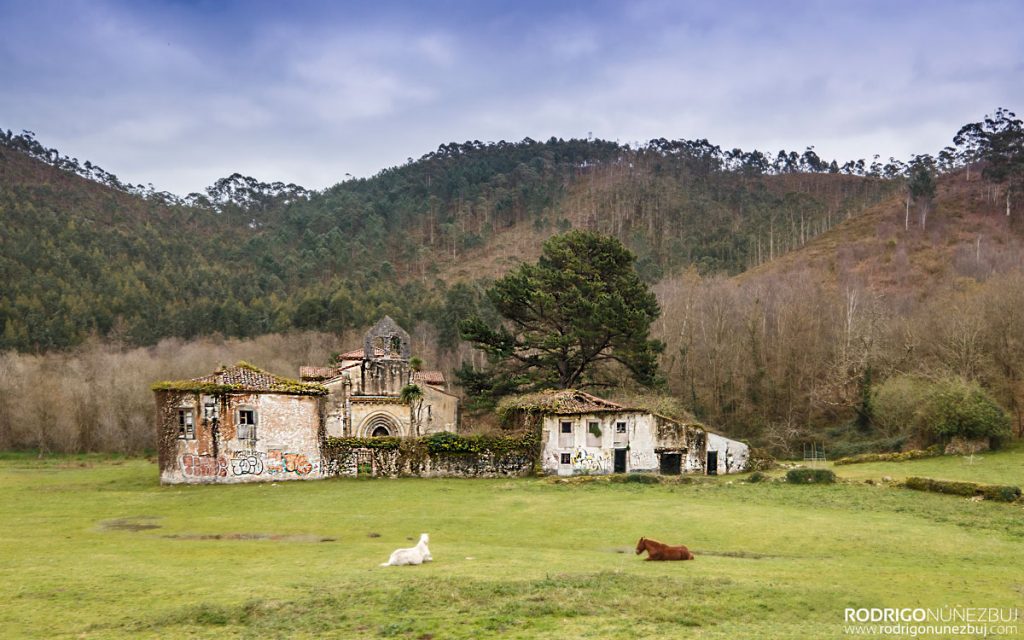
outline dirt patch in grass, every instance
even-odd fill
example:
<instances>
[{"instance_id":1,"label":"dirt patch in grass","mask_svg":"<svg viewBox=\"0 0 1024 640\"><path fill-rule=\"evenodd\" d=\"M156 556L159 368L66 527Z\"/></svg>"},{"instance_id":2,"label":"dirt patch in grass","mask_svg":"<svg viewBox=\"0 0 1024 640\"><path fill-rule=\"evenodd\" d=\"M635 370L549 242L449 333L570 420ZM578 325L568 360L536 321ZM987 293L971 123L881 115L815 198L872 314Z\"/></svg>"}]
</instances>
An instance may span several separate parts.
<instances>
[{"instance_id":1,"label":"dirt patch in grass","mask_svg":"<svg viewBox=\"0 0 1024 640\"><path fill-rule=\"evenodd\" d=\"M155 516L129 516L129 517L100 521L100 527L105 530L124 531L143 531L161 528L161 525L154 523L160 518Z\"/></svg>"},{"instance_id":2,"label":"dirt patch in grass","mask_svg":"<svg viewBox=\"0 0 1024 640\"><path fill-rule=\"evenodd\" d=\"M180 540L219 540L234 541L263 540L289 542L334 542L337 538L305 534L277 534L255 533L227 533L223 534L168 534L161 536L164 538Z\"/></svg>"},{"instance_id":3,"label":"dirt patch in grass","mask_svg":"<svg viewBox=\"0 0 1024 640\"><path fill-rule=\"evenodd\" d=\"M692 552L695 556L710 556L749 559L755 559L778 558L783 556L765 554L743 551L719 551L701 550L693 549Z\"/></svg>"}]
</instances>

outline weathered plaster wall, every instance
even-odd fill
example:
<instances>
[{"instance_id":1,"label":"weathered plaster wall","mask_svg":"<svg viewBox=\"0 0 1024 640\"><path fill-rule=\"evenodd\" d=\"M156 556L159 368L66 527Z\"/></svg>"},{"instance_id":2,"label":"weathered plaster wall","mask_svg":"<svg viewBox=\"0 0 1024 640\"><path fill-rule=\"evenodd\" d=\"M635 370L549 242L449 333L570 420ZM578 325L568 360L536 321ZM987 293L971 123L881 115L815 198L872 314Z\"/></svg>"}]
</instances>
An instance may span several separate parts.
<instances>
[{"instance_id":1,"label":"weathered plaster wall","mask_svg":"<svg viewBox=\"0 0 1024 640\"><path fill-rule=\"evenodd\" d=\"M653 419L656 435L656 452L677 454L681 456L681 473L704 473L706 442L706 432L699 428L670 421L660 416L654 415Z\"/></svg>"},{"instance_id":2,"label":"weathered plaster wall","mask_svg":"<svg viewBox=\"0 0 1024 640\"><path fill-rule=\"evenodd\" d=\"M457 427L458 401L457 397L424 384L420 386L424 392L423 424L421 430L424 435L443 431L455 432Z\"/></svg>"},{"instance_id":3,"label":"weathered plaster wall","mask_svg":"<svg viewBox=\"0 0 1024 640\"><path fill-rule=\"evenodd\" d=\"M321 412L323 402L319 397L264 393L205 396L194 393L162 393L158 395L161 441L161 483L231 483L319 478L328 474L321 451L323 432ZM252 409L256 416L256 440L238 440L238 412L240 408ZM196 439L183 440L178 437L178 408L190 408L194 411ZM212 402L217 406L217 421L204 419L204 406Z\"/></svg>"},{"instance_id":4,"label":"weathered plaster wall","mask_svg":"<svg viewBox=\"0 0 1024 640\"><path fill-rule=\"evenodd\" d=\"M325 428L328 436L337 437L344 437L351 436L350 429L346 421L346 402L351 382L350 378L343 377L324 383L329 392L326 400L325 417Z\"/></svg>"},{"instance_id":5,"label":"weathered plaster wall","mask_svg":"<svg viewBox=\"0 0 1024 640\"><path fill-rule=\"evenodd\" d=\"M614 468L614 449L626 449L626 472L649 472L658 470L658 459L655 453L655 434L653 428L653 416L640 412L603 413L563 416L548 415L544 417L542 424L542 468L545 473L568 475L584 473L597 474L612 473ZM588 436L590 422L597 422L601 432L600 436ZM561 422L572 422L572 434L562 434L561 431ZM626 422L626 433L617 433L616 424ZM562 454L569 454L569 463L562 463Z\"/></svg>"},{"instance_id":6,"label":"weathered plaster wall","mask_svg":"<svg viewBox=\"0 0 1024 640\"><path fill-rule=\"evenodd\" d=\"M746 469L749 453L749 446L741 442L729 439L717 434L707 432L707 451L717 451L717 471L719 475L730 473L737 473Z\"/></svg>"},{"instance_id":7,"label":"weathered plaster wall","mask_svg":"<svg viewBox=\"0 0 1024 640\"><path fill-rule=\"evenodd\" d=\"M544 473L563 475L586 474L605 474L614 472L615 449L626 449L626 472L660 472L662 455L680 455L680 473L705 473L706 453L710 449L718 452L718 474L734 473L744 469L750 449L745 444L706 432L702 429L677 423L657 415L643 412L602 412L591 414L563 416L551 415L543 417L541 434L542 452L541 466ZM589 424L593 422L597 422L602 435L596 437L590 434ZM572 434L561 434L561 422L572 422ZM624 421L627 432L618 434L616 426ZM568 454L568 462L563 462L564 454Z\"/></svg>"}]
</instances>

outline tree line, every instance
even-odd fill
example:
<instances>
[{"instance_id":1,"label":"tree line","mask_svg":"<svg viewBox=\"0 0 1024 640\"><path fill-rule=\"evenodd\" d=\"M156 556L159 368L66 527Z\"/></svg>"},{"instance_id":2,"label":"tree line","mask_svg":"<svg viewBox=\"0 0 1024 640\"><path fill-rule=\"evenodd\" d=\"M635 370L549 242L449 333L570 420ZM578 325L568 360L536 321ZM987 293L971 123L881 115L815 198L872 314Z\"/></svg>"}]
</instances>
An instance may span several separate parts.
<instances>
[{"instance_id":1,"label":"tree line","mask_svg":"<svg viewBox=\"0 0 1024 640\"><path fill-rule=\"evenodd\" d=\"M713 146L693 145L698 156L682 154L673 145L638 150L604 141L564 140L451 144L412 163L383 171L371 179L350 180L319 193L236 175L220 180L204 193L181 199L122 182L108 172L41 146L31 135L0 132L0 244L0 348L34 352L72 347L94 335L146 346L169 336L189 338L212 333L242 337L292 329L336 330L359 326L386 312L407 323L430 320L443 334L448 283L438 282L438 273L474 249L482 252L496 232L523 224L549 235L574 225L604 232L610 218L611 232L640 254L642 274L649 282L694 263L704 272L723 270L734 273L795 246L791 231L806 239L885 193L886 186L875 178L854 178L851 184L825 188L794 182L765 185L766 177L741 177Z\"/></svg>"},{"instance_id":2,"label":"tree line","mask_svg":"<svg viewBox=\"0 0 1024 640\"><path fill-rule=\"evenodd\" d=\"M903 379L936 383L953 379L977 384L1010 412L1016 437L1024 435L1024 272L1017 268L956 288L949 288L923 299L915 292L878 291L852 280L837 286L826 285L807 271L740 282L718 276L703 277L696 273L658 286L664 309L654 333L668 344L662 363L669 390L700 418L717 427L783 453L799 453L802 442L826 442L848 453L899 448L915 436L913 420L898 424L891 419L891 403L878 410L878 395L889 381Z\"/></svg>"}]
</instances>

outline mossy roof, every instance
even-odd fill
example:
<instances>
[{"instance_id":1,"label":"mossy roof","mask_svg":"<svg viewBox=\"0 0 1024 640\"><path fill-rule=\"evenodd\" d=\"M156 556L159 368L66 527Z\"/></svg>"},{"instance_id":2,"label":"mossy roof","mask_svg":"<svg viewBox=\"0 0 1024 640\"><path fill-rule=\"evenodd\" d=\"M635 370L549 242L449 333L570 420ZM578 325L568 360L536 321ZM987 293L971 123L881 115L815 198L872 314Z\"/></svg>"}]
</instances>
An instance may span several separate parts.
<instances>
[{"instance_id":1,"label":"mossy roof","mask_svg":"<svg viewBox=\"0 0 1024 640\"><path fill-rule=\"evenodd\" d=\"M203 393L229 393L233 392L250 393L276 393L292 395L325 395L329 392L322 385L306 383L272 374L245 362L241 362L229 367L222 367L211 374L187 380L158 382L151 387L155 391L191 391Z\"/></svg>"},{"instance_id":2,"label":"mossy roof","mask_svg":"<svg viewBox=\"0 0 1024 640\"><path fill-rule=\"evenodd\" d=\"M647 413L669 422L694 427L720 435L709 429L691 416L671 417L643 406L630 406L621 404L574 389L548 390L506 398L500 402L497 409L499 414L504 416L517 411L530 412L554 415L578 415L594 413L636 412Z\"/></svg>"},{"instance_id":3,"label":"mossy roof","mask_svg":"<svg viewBox=\"0 0 1024 640\"><path fill-rule=\"evenodd\" d=\"M503 400L499 406L499 412L503 414L514 411L522 411L561 415L582 414L602 412L645 411L641 409L628 407L575 389L547 390L516 396Z\"/></svg>"}]
</instances>

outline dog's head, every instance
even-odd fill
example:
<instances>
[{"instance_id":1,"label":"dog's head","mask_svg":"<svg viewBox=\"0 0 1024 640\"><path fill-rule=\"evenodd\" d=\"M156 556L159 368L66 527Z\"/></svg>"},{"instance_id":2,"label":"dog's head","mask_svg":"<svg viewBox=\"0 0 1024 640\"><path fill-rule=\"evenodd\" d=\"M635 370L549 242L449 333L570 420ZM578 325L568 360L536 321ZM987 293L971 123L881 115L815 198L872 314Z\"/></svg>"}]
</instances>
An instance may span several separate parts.
<instances>
[{"instance_id":1,"label":"dog's head","mask_svg":"<svg viewBox=\"0 0 1024 640\"><path fill-rule=\"evenodd\" d=\"M425 544L429 543L429 535L426 533L422 533L420 538L420 542Z\"/></svg>"}]
</instances>

